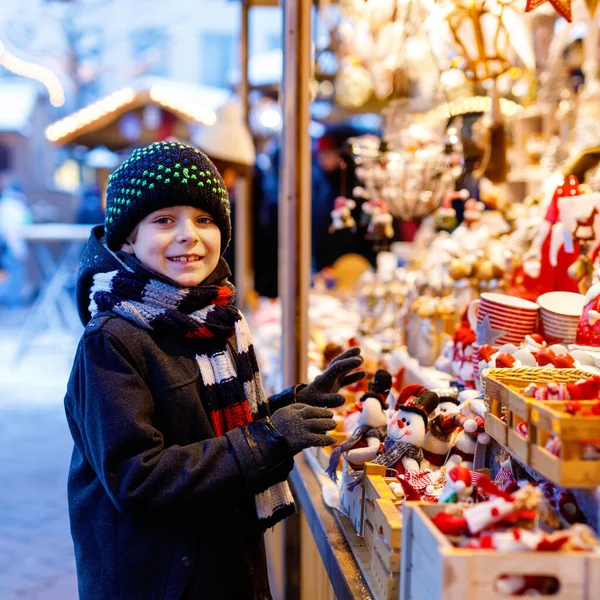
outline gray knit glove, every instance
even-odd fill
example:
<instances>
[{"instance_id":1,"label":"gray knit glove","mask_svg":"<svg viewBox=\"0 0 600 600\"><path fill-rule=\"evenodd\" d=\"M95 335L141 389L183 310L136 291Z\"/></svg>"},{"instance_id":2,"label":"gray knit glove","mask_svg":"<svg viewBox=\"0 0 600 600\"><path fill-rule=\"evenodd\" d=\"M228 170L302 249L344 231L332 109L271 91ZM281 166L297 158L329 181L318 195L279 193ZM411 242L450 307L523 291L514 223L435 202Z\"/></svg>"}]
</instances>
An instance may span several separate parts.
<instances>
[{"instance_id":1,"label":"gray knit glove","mask_svg":"<svg viewBox=\"0 0 600 600\"><path fill-rule=\"evenodd\" d=\"M354 383L364 378L366 374L362 370L355 373L350 373L362 365L363 359L360 355L360 347L354 347L347 350L332 360L326 370L311 383L296 393L296 401L312 406L327 407L332 408L344 405L344 397L338 393L340 388Z\"/></svg>"},{"instance_id":2,"label":"gray knit glove","mask_svg":"<svg viewBox=\"0 0 600 600\"><path fill-rule=\"evenodd\" d=\"M335 429L336 425L331 411L323 408L313 407L297 403L278 409L270 418L277 431L286 438L291 447L294 454L299 453L303 449L315 446L329 446L337 441L326 433L330 430Z\"/></svg>"}]
</instances>

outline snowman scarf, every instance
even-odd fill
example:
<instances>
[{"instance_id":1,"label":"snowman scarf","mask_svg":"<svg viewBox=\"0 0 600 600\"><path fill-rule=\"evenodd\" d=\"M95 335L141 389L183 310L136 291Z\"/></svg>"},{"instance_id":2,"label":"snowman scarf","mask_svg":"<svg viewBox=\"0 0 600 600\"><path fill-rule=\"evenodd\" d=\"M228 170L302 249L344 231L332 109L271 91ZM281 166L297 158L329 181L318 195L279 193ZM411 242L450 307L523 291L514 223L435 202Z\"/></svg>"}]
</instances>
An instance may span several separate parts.
<instances>
[{"instance_id":1,"label":"snowman scarf","mask_svg":"<svg viewBox=\"0 0 600 600\"><path fill-rule=\"evenodd\" d=\"M386 468L393 468L395 464L403 458L410 458L415 460L420 464L423 459L423 452L421 448L413 444L400 441L394 441L389 435L385 440L383 453L374 459L373 463L386 466Z\"/></svg>"},{"instance_id":2,"label":"snowman scarf","mask_svg":"<svg viewBox=\"0 0 600 600\"><path fill-rule=\"evenodd\" d=\"M110 312L128 320L147 330L163 331L197 340L197 361L199 368L202 399L216 436L222 436L228 431L269 415L268 401L265 396L247 322L240 311L232 304L235 290L230 283L183 288L152 277L152 273L140 268L134 272L123 269L95 274L90 294L90 312L93 316L100 312ZM263 490L254 497L260 526L265 530L293 513L295 509L293 497L286 481ZM235 354L228 342L230 338L235 339Z\"/></svg>"},{"instance_id":3,"label":"snowman scarf","mask_svg":"<svg viewBox=\"0 0 600 600\"><path fill-rule=\"evenodd\" d=\"M385 466L387 468L395 468L396 463L403 458L411 458L417 461L420 465L423 459L423 453L421 448L413 444L394 440L388 436L384 442L384 451L374 459L372 463ZM352 491L356 487L362 483L363 477L362 471L353 481L348 484L348 490Z\"/></svg>"}]
</instances>

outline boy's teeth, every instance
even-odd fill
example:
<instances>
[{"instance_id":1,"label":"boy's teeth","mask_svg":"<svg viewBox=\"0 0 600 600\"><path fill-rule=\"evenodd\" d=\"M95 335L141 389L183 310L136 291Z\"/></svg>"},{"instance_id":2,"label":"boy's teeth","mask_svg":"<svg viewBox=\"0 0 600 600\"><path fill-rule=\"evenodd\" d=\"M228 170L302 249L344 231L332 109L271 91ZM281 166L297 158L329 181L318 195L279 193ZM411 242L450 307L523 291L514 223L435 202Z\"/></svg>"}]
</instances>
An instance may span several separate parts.
<instances>
[{"instance_id":1,"label":"boy's teeth","mask_svg":"<svg viewBox=\"0 0 600 600\"><path fill-rule=\"evenodd\" d=\"M196 257L174 257L169 260L183 262L186 262L195 261L199 259Z\"/></svg>"}]
</instances>

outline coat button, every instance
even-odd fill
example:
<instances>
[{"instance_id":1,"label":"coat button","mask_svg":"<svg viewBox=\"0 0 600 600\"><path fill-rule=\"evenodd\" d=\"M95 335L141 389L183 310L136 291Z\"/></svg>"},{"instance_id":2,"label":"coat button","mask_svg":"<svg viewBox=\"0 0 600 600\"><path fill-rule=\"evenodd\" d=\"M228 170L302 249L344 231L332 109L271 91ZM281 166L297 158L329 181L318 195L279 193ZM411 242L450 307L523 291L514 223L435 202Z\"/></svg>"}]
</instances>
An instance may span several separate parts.
<instances>
[{"instance_id":1,"label":"coat button","mask_svg":"<svg viewBox=\"0 0 600 600\"><path fill-rule=\"evenodd\" d=\"M189 557L185 556L181 558L180 562L182 566L187 568L188 567L191 565L192 561Z\"/></svg>"}]
</instances>

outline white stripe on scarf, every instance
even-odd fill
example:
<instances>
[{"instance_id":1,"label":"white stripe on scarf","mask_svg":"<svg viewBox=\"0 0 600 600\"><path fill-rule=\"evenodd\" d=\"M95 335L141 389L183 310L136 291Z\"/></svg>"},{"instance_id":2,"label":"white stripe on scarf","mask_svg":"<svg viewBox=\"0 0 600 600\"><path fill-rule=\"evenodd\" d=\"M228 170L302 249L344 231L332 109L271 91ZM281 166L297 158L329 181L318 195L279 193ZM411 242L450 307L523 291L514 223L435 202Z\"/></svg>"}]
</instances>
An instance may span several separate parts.
<instances>
[{"instance_id":1,"label":"white stripe on scarf","mask_svg":"<svg viewBox=\"0 0 600 600\"><path fill-rule=\"evenodd\" d=\"M237 376L235 365L230 349L228 346L226 352L218 352L210 356L205 354L196 356L203 382L207 385L217 385ZM259 520L269 520L277 510L286 506L293 506L294 500L287 481L273 485L263 492L255 495L255 503L257 514ZM244 390L253 417L255 416L259 405L267 402L261 383L260 374L256 373L252 381L244 383ZM251 346L249 329L244 317L235 324L236 344L239 352L240 347L245 347L246 353Z\"/></svg>"}]
</instances>

